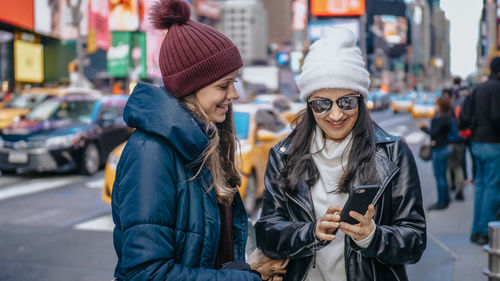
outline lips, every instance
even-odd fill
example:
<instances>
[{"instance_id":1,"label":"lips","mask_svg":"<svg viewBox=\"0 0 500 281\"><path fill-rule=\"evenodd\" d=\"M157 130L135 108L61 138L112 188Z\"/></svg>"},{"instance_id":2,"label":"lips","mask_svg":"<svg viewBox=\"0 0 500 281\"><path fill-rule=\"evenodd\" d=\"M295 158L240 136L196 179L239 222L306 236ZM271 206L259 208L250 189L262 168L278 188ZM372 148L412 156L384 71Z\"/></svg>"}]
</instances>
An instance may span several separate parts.
<instances>
[{"instance_id":1,"label":"lips","mask_svg":"<svg viewBox=\"0 0 500 281\"><path fill-rule=\"evenodd\" d=\"M345 124L347 120L348 119L343 119L345 120L337 121L327 121L327 123L328 123L330 127L335 128L340 128L345 125Z\"/></svg>"},{"instance_id":2,"label":"lips","mask_svg":"<svg viewBox=\"0 0 500 281\"><path fill-rule=\"evenodd\" d=\"M229 108L229 104L225 105L217 105L217 109L223 112L224 115L228 110Z\"/></svg>"}]
</instances>

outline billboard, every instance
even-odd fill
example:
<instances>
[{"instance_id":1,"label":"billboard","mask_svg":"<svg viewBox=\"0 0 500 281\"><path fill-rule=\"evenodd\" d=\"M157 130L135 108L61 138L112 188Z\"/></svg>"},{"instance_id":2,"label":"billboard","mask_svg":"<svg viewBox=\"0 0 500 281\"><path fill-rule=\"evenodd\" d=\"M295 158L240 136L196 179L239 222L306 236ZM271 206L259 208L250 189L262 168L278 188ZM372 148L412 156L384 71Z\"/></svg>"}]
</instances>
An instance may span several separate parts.
<instances>
[{"instance_id":1,"label":"billboard","mask_svg":"<svg viewBox=\"0 0 500 281\"><path fill-rule=\"evenodd\" d=\"M52 32L53 31L59 30L58 26L60 21L58 1L40 0L34 0L34 30L38 33L56 37Z\"/></svg>"},{"instance_id":2,"label":"billboard","mask_svg":"<svg viewBox=\"0 0 500 281\"><path fill-rule=\"evenodd\" d=\"M357 16L362 15L365 11L365 0L311 0L311 14L317 16Z\"/></svg>"},{"instance_id":3,"label":"billboard","mask_svg":"<svg viewBox=\"0 0 500 281\"><path fill-rule=\"evenodd\" d=\"M110 46L110 34L108 25L109 5L108 1L96 0L89 0L88 19L89 33L89 37L92 37L95 43L94 49L101 48L99 49L108 50Z\"/></svg>"},{"instance_id":4,"label":"billboard","mask_svg":"<svg viewBox=\"0 0 500 281\"><path fill-rule=\"evenodd\" d=\"M359 41L360 24L358 19L338 19L313 21L309 22L308 27L308 37L310 41L314 41L320 38L322 32L324 28L333 27L343 27L348 29L352 31Z\"/></svg>"},{"instance_id":5,"label":"billboard","mask_svg":"<svg viewBox=\"0 0 500 281\"><path fill-rule=\"evenodd\" d=\"M112 45L109 49L107 55L107 60L108 72L110 77L129 77L132 72L139 71L139 78L146 78L146 71L147 67L146 62L146 37L144 33L138 32L114 31L112 34Z\"/></svg>"},{"instance_id":6,"label":"billboard","mask_svg":"<svg viewBox=\"0 0 500 281\"><path fill-rule=\"evenodd\" d=\"M34 18L34 28L36 32L49 36L66 40L72 40L76 39L77 33L77 29L72 25L73 21L71 10L71 8L66 0L35 0L34 3L35 7ZM88 27L88 8L88 0L82 0L79 9L82 16L79 26L81 35L86 35Z\"/></svg>"},{"instance_id":7,"label":"billboard","mask_svg":"<svg viewBox=\"0 0 500 281\"><path fill-rule=\"evenodd\" d=\"M5 1L0 1L0 20L9 24L30 30L34 30L34 4L33 0L25 0L7 1L3 0Z\"/></svg>"},{"instance_id":8,"label":"billboard","mask_svg":"<svg viewBox=\"0 0 500 281\"><path fill-rule=\"evenodd\" d=\"M44 78L43 57L43 46L40 44L28 42L20 40L14 40L14 61L15 79L16 81L25 82L38 83L43 82Z\"/></svg>"},{"instance_id":9,"label":"billboard","mask_svg":"<svg viewBox=\"0 0 500 281\"><path fill-rule=\"evenodd\" d=\"M408 23L405 17L390 15L374 15L374 19L372 28L372 32L377 36L384 39L387 43L392 45L405 44L407 43Z\"/></svg>"},{"instance_id":10,"label":"billboard","mask_svg":"<svg viewBox=\"0 0 500 281\"><path fill-rule=\"evenodd\" d=\"M306 26L307 20L307 4L306 0L295 0L293 3L292 9L293 13L293 21L292 19L293 25L293 30L304 30Z\"/></svg>"},{"instance_id":11,"label":"billboard","mask_svg":"<svg viewBox=\"0 0 500 281\"><path fill-rule=\"evenodd\" d=\"M110 0L109 3L109 29L112 31L134 31L139 29L139 6L138 4L139 0L122 0L118 1Z\"/></svg>"},{"instance_id":12,"label":"billboard","mask_svg":"<svg viewBox=\"0 0 500 281\"><path fill-rule=\"evenodd\" d=\"M143 3L145 17L141 24L141 28L146 34L146 53L147 73L148 77L153 78L161 78L161 74L159 66L159 54L161 45L165 36L165 32L157 29L153 26L149 20L152 6L156 3L156 0L144 0Z\"/></svg>"}]
</instances>

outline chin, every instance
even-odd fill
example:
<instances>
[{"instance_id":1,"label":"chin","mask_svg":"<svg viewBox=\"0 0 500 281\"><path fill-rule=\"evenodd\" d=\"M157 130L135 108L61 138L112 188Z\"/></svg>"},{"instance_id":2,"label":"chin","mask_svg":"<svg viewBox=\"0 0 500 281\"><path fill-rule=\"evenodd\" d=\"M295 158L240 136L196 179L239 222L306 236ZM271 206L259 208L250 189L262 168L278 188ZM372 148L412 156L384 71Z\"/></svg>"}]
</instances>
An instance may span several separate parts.
<instances>
[{"instance_id":1,"label":"chin","mask_svg":"<svg viewBox=\"0 0 500 281\"><path fill-rule=\"evenodd\" d=\"M221 123L225 121L226 117L225 115L221 117L215 117L212 119L214 123Z\"/></svg>"}]
</instances>

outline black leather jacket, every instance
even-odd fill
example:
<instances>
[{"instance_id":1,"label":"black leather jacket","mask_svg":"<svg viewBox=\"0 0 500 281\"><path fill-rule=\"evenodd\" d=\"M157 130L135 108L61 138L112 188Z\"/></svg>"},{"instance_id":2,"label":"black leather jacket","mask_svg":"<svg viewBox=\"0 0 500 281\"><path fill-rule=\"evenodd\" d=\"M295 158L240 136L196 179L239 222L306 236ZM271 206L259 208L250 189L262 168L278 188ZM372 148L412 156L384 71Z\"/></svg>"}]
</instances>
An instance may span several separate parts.
<instances>
[{"instance_id":1,"label":"black leather jacket","mask_svg":"<svg viewBox=\"0 0 500 281\"><path fill-rule=\"evenodd\" d=\"M403 139L389 135L379 127L375 126L377 148L375 158L378 177L377 182L381 187L375 199L375 214L374 219L376 226L374 237L370 245L364 249L359 248L349 236L345 235L345 261L347 281L357 280L361 281L374 280L382 281L401 280L408 280L404 264L416 263L421 257L426 246L426 225L418 172L412 153ZM300 184L297 193L291 194L270 183L284 166L290 143L293 139L294 132L289 137L272 148L266 173L266 188L264 193L262 216L255 226L258 247L268 256L274 258L291 258L284 280L303 280L314 261L317 251L326 244L318 241L314 233L316 218L314 212L310 189L305 180Z\"/></svg>"}]
</instances>

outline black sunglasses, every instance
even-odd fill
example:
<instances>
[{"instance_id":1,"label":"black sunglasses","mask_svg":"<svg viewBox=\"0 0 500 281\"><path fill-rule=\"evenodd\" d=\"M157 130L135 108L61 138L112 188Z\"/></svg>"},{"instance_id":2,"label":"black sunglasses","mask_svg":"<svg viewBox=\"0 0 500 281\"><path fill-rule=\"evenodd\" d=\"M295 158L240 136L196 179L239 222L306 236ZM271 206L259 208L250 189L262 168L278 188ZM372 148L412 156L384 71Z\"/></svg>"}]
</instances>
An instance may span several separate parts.
<instances>
[{"instance_id":1,"label":"black sunglasses","mask_svg":"<svg viewBox=\"0 0 500 281\"><path fill-rule=\"evenodd\" d=\"M340 98L336 100L332 100L325 98L316 99L312 100L308 100L308 104L315 113L321 114L330 111L332 107L334 102L337 104L340 109L344 111L348 111L353 110L357 108L359 103L360 94L355 95L351 94L352 95L347 95Z\"/></svg>"}]
</instances>

